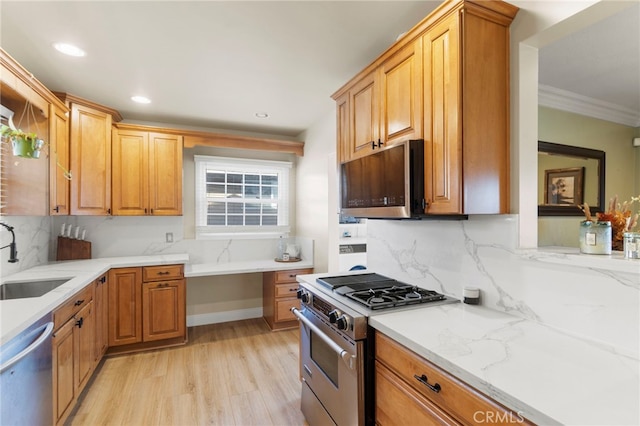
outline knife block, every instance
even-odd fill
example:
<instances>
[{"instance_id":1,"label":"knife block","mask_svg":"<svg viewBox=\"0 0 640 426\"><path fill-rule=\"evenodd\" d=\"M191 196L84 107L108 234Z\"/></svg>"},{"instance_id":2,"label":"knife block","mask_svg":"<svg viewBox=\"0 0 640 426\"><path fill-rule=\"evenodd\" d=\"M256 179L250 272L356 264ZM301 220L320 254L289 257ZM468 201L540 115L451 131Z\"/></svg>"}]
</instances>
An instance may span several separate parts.
<instances>
[{"instance_id":1,"label":"knife block","mask_svg":"<svg viewBox=\"0 0 640 426\"><path fill-rule=\"evenodd\" d=\"M91 242L87 241L74 239L66 237L58 236L56 260L68 260L87 259L91 259Z\"/></svg>"}]
</instances>

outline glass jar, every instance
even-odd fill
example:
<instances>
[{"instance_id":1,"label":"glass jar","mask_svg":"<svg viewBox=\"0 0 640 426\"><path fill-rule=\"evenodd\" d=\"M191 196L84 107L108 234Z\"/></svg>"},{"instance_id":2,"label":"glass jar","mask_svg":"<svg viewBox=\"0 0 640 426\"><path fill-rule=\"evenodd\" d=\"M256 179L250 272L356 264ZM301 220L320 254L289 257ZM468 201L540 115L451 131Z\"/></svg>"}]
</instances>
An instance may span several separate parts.
<instances>
[{"instance_id":1,"label":"glass jar","mask_svg":"<svg viewBox=\"0 0 640 426\"><path fill-rule=\"evenodd\" d=\"M612 248L612 233L611 222L607 221L585 221L580 222L580 249L581 253L592 254L611 254Z\"/></svg>"},{"instance_id":2,"label":"glass jar","mask_svg":"<svg viewBox=\"0 0 640 426\"><path fill-rule=\"evenodd\" d=\"M625 259L640 259L640 232L624 232L624 255Z\"/></svg>"}]
</instances>

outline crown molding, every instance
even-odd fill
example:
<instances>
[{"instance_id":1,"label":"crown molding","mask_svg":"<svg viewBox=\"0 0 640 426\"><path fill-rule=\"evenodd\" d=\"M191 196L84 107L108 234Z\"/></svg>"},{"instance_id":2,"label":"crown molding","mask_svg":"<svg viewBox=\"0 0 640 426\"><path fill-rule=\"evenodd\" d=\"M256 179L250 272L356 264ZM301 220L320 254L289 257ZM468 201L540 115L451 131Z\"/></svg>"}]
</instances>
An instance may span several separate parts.
<instances>
[{"instance_id":1,"label":"crown molding","mask_svg":"<svg viewBox=\"0 0 640 426\"><path fill-rule=\"evenodd\" d=\"M621 124L633 127L640 127L640 112L611 103L598 100L561 89L546 85L539 84L538 89L538 105L557 109Z\"/></svg>"}]
</instances>

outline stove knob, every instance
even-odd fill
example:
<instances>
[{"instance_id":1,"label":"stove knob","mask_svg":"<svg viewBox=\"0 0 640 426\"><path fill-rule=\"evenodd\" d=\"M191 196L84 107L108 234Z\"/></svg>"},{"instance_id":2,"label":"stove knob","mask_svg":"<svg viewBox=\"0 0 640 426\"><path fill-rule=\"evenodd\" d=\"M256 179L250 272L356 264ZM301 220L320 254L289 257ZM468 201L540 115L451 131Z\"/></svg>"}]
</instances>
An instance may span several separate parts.
<instances>
[{"instance_id":1,"label":"stove knob","mask_svg":"<svg viewBox=\"0 0 640 426\"><path fill-rule=\"evenodd\" d=\"M337 328L340 330L347 330L349 326L348 320L344 315L337 318L336 323Z\"/></svg>"},{"instance_id":2,"label":"stove knob","mask_svg":"<svg viewBox=\"0 0 640 426\"><path fill-rule=\"evenodd\" d=\"M308 292L303 289L298 289L296 294L298 299L301 299L302 302L306 304L308 304L310 300L310 297Z\"/></svg>"},{"instance_id":3,"label":"stove knob","mask_svg":"<svg viewBox=\"0 0 640 426\"><path fill-rule=\"evenodd\" d=\"M333 324L337 321L340 314L338 310L334 309L335 310L330 311L328 315L329 321L329 322Z\"/></svg>"}]
</instances>

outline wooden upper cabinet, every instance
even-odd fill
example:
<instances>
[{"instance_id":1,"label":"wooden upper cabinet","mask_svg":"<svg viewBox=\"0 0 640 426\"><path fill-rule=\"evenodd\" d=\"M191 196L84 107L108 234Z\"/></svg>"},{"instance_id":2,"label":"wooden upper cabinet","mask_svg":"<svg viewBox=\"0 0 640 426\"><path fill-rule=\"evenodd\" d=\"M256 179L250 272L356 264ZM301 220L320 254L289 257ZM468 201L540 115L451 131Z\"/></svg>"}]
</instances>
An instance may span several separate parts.
<instances>
[{"instance_id":1,"label":"wooden upper cabinet","mask_svg":"<svg viewBox=\"0 0 640 426\"><path fill-rule=\"evenodd\" d=\"M136 130L125 128L119 128L114 130L113 139L112 167L113 175L112 202L114 215L182 215L182 149L183 145L181 136Z\"/></svg>"},{"instance_id":2,"label":"wooden upper cabinet","mask_svg":"<svg viewBox=\"0 0 640 426\"><path fill-rule=\"evenodd\" d=\"M90 107L73 103L71 107L71 129L70 133L71 145L71 169L73 178L71 182L71 215L109 215L111 207L111 129L112 119L111 115Z\"/></svg>"},{"instance_id":3,"label":"wooden upper cabinet","mask_svg":"<svg viewBox=\"0 0 640 426\"><path fill-rule=\"evenodd\" d=\"M427 203L427 212L437 214L462 213L462 201L461 196L462 172L461 155L462 141L461 126L460 83L459 24L458 15L454 14L451 18L433 27L423 36L424 58L423 70L424 74L424 128L425 150L425 199Z\"/></svg>"},{"instance_id":4,"label":"wooden upper cabinet","mask_svg":"<svg viewBox=\"0 0 640 426\"><path fill-rule=\"evenodd\" d=\"M70 180L68 174L70 163L69 134L68 119L68 112L52 104L50 107L49 131L50 137L49 174L50 192L50 215L69 215L70 211Z\"/></svg>"},{"instance_id":5,"label":"wooden upper cabinet","mask_svg":"<svg viewBox=\"0 0 640 426\"><path fill-rule=\"evenodd\" d=\"M509 214L510 204L510 170L510 119L509 26L517 11L516 7L503 2L493 2L502 7L503 14L495 12L488 15L483 8L475 4L460 12L459 17L462 26L460 30L462 37L460 44L462 62L460 66L461 71L462 103L461 109L463 140L463 192L464 214Z\"/></svg>"},{"instance_id":6,"label":"wooden upper cabinet","mask_svg":"<svg viewBox=\"0 0 640 426\"><path fill-rule=\"evenodd\" d=\"M64 115L66 107L59 99L30 73L0 47L0 103L12 112L15 126L27 132L36 133L39 138L45 141L45 146L42 150L39 158L22 158L13 156L11 143L0 143L0 183L1 187L0 214L5 215L36 216L45 216L49 214L50 196L49 180L51 148L57 143L56 138L60 135L51 131L57 123L57 118L53 116L52 110ZM59 142L65 144L64 140Z\"/></svg>"},{"instance_id":7,"label":"wooden upper cabinet","mask_svg":"<svg viewBox=\"0 0 640 426\"><path fill-rule=\"evenodd\" d=\"M509 27L519 8L499 0L452 0L443 3L373 62L333 95L338 107L338 161L342 162L373 153L378 147L378 141L386 146L409 139L425 139L425 188L426 214L503 214L509 211ZM345 104L350 112L346 121L344 112Z\"/></svg>"},{"instance_id":8,"label":"wooden upper cabinet","mask_svg":"<svg viewBox=\"0 0 640 426\"><path fill-rule=\"evenodd\" d=\"M148 215L149 202L148 183L148 150L149 140L147 132L129 131L114 129L112 149L112 168L113 176L112 199L114 215Z\"/></svg>"},{"instance_id":9,"label":"wooden upper cabinet","mask_svg":"<svg viewBox=\"0 0 640 426\"><path fill-rule=\"evenodd\" d=\"M149 133L149 198L150 214L155 215L182 215L182 159L183 145L182 136L170 135L158 133Z\"/></svg>"},{"instance_id":10,"label":"wooden upper cabinet","mask_svg":"<svg viewBox=\"0 0 640 426\"><path fill-rule=\"evenodd\" d=\"M349 92L349 106L350 146L348 152L351 160L371 153L378 141L379 137L379 91L376 82L377 72L372 72L354 85Z\"/></svg>"},{"instance_id":11,"label":"wooden upper cabinet","mask_svg":"<svg viewBox=\"0 0 640 426\"><path fill-rule=\"evenodd\" d=\"M427 213L442 214L456 213L471 214L506 214L509 210L509 26L518 9L504 2L490 2L484 3L462 2L459 8L428 30L423 38L425 83L424 88L426 161L425 166Z\"/></svg>"},{"instance_id":12,"label":"wooden upper cabinet","mask_svg":"<svg viewBox=\"0 0 640 426\"><path fill-rule=\"evenodd\" d=\"M54 92L57 97L63 101L70 110L69 136L70 144L70 171L72 175L70 197L70 215L111 215L111 141L112 123L122 120L121 115L115 110L82 98L66 93Z\"/></svg>"},{"instance_id":13,"label":"wooden upper cabinet","mask_svg":"<svg viewBox=\"0 0 640 426\"><path fill-rule=\"evenodd\" d=\"M336 151L338 164L347 161L350 157L350 137L349 114L349 93L347 92L337 99L336 100L337 110L336 108L337 118L337 140Z\"/></svg>"},{"instance_id":14,"label":"wooden upper cabinet","mask_svg":"<svg viewBox=\"0 0 640 426\"><path fill-rule=\"evenodd\" d=\"M397 52L381 65L379 78L381 95L380 130L380 140L385 145L390 145L402 141L421 138L422 131L422 40L418 39Z\"/></svg>"}]
</instances>

